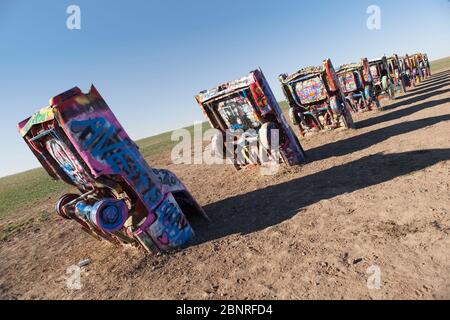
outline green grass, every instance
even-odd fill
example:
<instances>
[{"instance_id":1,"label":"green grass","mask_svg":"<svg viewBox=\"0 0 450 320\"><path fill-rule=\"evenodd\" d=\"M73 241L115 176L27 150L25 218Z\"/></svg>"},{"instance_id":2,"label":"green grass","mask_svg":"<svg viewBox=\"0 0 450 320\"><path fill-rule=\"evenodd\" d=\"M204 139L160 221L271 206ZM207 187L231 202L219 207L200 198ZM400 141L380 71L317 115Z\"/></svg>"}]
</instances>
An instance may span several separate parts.
<instances>
[{"instance_id":1,"label":"green grass","mask_svg":"<svg viewBox=\"0 0 450 320\"><path fill-rule=\"evenodd\" d=\"M178 143L178 141L172 141L171 139L172 131L168 131L170 132L166 132L150 137L146 138L136 141L137 145L139 146L140 150L144 157L152 156L170 149ZM194 130L194 126L189 126L184 128L182 128L187 130L193 138ZM202 132L210 128L209 122L202 122Z\"/></svg>"},{"instance_id":2,"label":"green grass","mask_svg":"<svg viewBox=\"0 0 450 320\"><path fill-rule=\"evenodd\" d=\"M28 228L32 226L36 222L44 222L50 220L51 213L47 212L41 212L38 217L24 215L17 220L11 221L5 224L0 224L0 242L6 239L12 235Z\"/></svg>"},{"instance_id":3,"label":"green grass","mask_svg":"<svg viewBox=\"0 0 450 320\"><path fill-rule=\"evenodd\" d=\"M38 201L46 201L51 194L56 193L61 193L69 187L60 181L53 181L43 169L39 168L10 176L2 178L0 178L0 220L10 214L19 210L26 211L32 205ZM136 141L144 157L148 157L169 150L179 142L171 140L171 132L167 132L147 138ZM450 57L437 60L431 62L432 71L446 69L450 69ZM2 227L1 234L7 234L9 229L13 230L19 230L28 224L28 220L20 221L13 225L7 225ZM284 112L287 110L288 106L286 101L281 101L280 105ZM193 135L194 129L193 125L185 128ZM209 128L209 122L202 123L204 131ZM28 156L32 157L31 152Z\"/></svg>"},{"instance_id":4,"label":"green grass","mask_svg":"<svg viewBox=\"0 0 450 320\"><path fill-rule=\"evenodd\" d=\"M9 176L0 179L0 219L8 214L21 208L26 210L26 206L38 200L43 201L53 192L60 192L67 188L67 185L59 181L52 180L44 169L40 168Z\"/></svg>"},{"instance_id":5,"label":"green grass","mask_svg":"<svg viewBox=\"0 0 450 320\"><path fill-rule=\"evenodd\" d=\"M430 62L431 71L432 73L439 70L449 70L450 68L450 57L445 57L447 58L444 58L436 60Z\"/></svg>"},{"instance_id":6,"label":"green grass","mask_svg":"<svg viewBox=\"0 0 450 320\"><path fill-rule=\"evenodd\" d=\"M33 224L35 219L32 217L27 217L24 219L20 219L17 221L7 223L9 224L4 225L0 225L0 241L6 240L9 237L14 234L26 229Z\"/></svg>"}]
</instances>

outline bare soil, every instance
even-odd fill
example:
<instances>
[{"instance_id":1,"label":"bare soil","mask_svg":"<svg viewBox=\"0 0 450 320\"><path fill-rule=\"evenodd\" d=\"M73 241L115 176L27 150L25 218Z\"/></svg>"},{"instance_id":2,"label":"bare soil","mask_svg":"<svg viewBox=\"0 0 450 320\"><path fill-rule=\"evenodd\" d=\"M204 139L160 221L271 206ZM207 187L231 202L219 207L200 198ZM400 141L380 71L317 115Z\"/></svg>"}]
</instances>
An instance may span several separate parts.
<instances>
[{"instance_id":1,"label":"bare soil","mask_svg":"<svg viewBox=\"0 0 450 320\"><path fill-rule=\"evenodd\" d=\"M34 218L25 228L0 244L0 298L9 299L369 299L450 299L450 71L442 71L394 101L385 103L384 111L356 114L357 129L330 131L300 139L309 157L307 164L295 167L282 167L275 176L260 176L258 166L236 172L232 166L172 165L168 152L147 159L152 166L170 168L180 177L203 206L213 221L209 224L198 221L195 225L197 236L190 246L179 251L161 255L147 255L135 248L114 246L105 242L99 242L82 233L75 222L65 221L51 213L59 195L55 194L25 211L14 214L8 219ZM82 268L80 290L67 289L67 268L87 258L93 262ZM381 289L369 289L367 268L378 265L381 275Z\"/></svg>"}]
</instances>

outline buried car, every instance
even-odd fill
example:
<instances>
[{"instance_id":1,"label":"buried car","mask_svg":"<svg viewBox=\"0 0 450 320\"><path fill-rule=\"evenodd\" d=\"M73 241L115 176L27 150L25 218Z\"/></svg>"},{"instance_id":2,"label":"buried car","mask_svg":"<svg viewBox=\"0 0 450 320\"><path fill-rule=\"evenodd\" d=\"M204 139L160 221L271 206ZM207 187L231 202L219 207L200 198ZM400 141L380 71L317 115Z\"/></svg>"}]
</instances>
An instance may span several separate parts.
<instances>
[{"instance_id":1,"label":"buried car","mask_svg":"<svg viewBox=\"0 0 450 320\"><path fill-rule=\"evenodd\" d=\"M379 109L379 102L375 94L370 71L368 66L368 62L367 58L363 58L360 63L354 63L342 65L337 71L337 75L341 85L341 87L351 107L353 112L358 112L375 109L373 108Z\"/></svg>"},{"instance_id":2,"label":"buried car","mask_svg":"<svg viewBox=\"0 0 450 320\"><path fill-rule=\"evenodd\" d=\"M403 56L399 57L399 62L401 73L402 79L403 77L403 82L405 86L405 90L406 92L406 88L414 88L415 86L414 73L413 68L411 65L408 55Z\"/></svg>"},{"instance_id":3,"label":"buried car","mask_svg":"<svg viewBox=\"0 0 450 320\"><path fill-rule=\"evenodd\" d=\"M202 109L212 128L218 131L211 141L213 149L224 157L230 158L237 170L249 164L262 164L275 159L271 157L274 128L278 134L278 147L275 152L280 155L281 162L290 165L296 165L305 161L305 152L292 129L287 122L279 105L274 96L262 71L258 69L251 72L245 77L222 84L212 89L200 92L195 98ZM268 154L268 158L257 156L249 145L256 146L258 150L262 150Z\"/></svg>"},{"instance_id":4,"label":"buried car","mask_svg":"<svg viewBox=\"0 0 450 320\"><path fill-rule=\"evenodd\" d=\"M31 150L52 178L63 181L75 187L79 193L69 193L62 196L56 204L56 212L63 218L74 220L80 224L83 230L100 240L107 240L115 244L130 244L141 247L152 252L166 251L184 245L195 235L188 218L196 214L207 218L206 214L179 179L170 171L151 168L140 154L138 147L129 137L97 90L92 86L87 94L82 93L80 89L76 87L50 99L49 105L17 125L19 132Z\"/></svg>"},{"instance_id":5,"label":"buried car","mask_svg":"<svg viewBox=\"0 0 450 320\"><path fill-rule=\"evenodd\" d=\"M409 55L407 54L405 55L408 68L410 69L412 73L411 78L414 85L420 83L422 80L422 76L421 71L419 68L419 63L416 56L414 55Z\"/></svg>"},{"instance_id":6,"label":"buried car","mask_svg":"<svg viewBox=\"0 0 450 320\"><path fill-rule=\"evenodd\" d=\"M280 75L279 78L283 92L289 104L289 114L294 125L298 125L302 136L309 132L341 127L350 128L354 127L353 119L351 113L351 108L344 94L330 59L325 59L322 66L306 67L290 75L284 74Z\"/></svg>"},{"instance_id":7,"label":"buried car","mask_svg":"<svg viewBox=\"0 0 450 320\"><path fill-rule=\"evenodd\" d=\"M390 99L395 99L395 92L394 81L389 70L388 62L385 56L384 57L369 60L370 71L372 75L375 91L376 97L386 97L386 96Z\"/></svg>"},{"instance_id":8,"label":"buried car","mask_svg":"<svg viewBox=\"0 0 450 320\"><path fill-rule=\"evenodd\" d=\"M421 81L431 76L430 69L428 58L426 54L418 53L414 54L413 55L413 56L416 61L416 63Z\"/></svg>"},{"instance_id":9,"label":"buried car","mask_svg":"<svg viewBox=\"0 0 450 320\"><path fill-rule=\"evenodd\" d=\"M427 73L427 77L430 77L431 75L431 70L430 63L428 57L429 56L425 53L424 52L423 57L424 65L426 73Z\"/></svg>"},{"instance_id":10,"label":"buried car","mask_svg":"<svg viewBox=\"0 0 450 320\"><path fill-rule=\"evenodd\" d=\"M397 92L401 90L404 94L406 91L406 86L403 75L402 64L401 66L400 60L397 54L393 54L393 55L387 58L389 73L391 79L394 87L394 91Z\"/></svg>"}]
</instances>

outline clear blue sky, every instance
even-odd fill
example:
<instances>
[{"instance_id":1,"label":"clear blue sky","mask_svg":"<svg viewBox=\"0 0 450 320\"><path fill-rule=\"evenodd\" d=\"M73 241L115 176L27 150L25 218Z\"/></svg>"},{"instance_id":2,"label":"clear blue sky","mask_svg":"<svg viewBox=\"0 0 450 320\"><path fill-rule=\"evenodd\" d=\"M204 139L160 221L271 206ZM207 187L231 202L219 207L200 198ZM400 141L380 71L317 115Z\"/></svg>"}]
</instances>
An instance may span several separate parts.
<instances>
[{"instance_id":1,"label":"clear blue sky","mask_svg":"<svg viewBox=\"0 0 450 320\"><path fill-rule=\"evenodd\" d=\"M277 97L283 98L275 77L280 73L293 71L302 66L320 64L323 58L330 57L335 65L355 61L364 56L375 57L383 54L425 51L433 59L450 55L450 4L449 0L345 1L279 1L211 0L173 1L169 0L153 1L91 1L78 0L40 1L0 0L0 102L3 114L0 119L1 149L0 176L40 166L16 132L16 123L47 104L49 98L74 86L86 91L91 83L95 84L132 138L137 139L205 120L193 97L199 91L238 77L259 66L263 69ZM371 31L366 28L366 9L371 3L381 7L381 30ZM67 30L66 25L66 9L71 3L81 7L81 30Z\"/></svg>"}]
</instances>

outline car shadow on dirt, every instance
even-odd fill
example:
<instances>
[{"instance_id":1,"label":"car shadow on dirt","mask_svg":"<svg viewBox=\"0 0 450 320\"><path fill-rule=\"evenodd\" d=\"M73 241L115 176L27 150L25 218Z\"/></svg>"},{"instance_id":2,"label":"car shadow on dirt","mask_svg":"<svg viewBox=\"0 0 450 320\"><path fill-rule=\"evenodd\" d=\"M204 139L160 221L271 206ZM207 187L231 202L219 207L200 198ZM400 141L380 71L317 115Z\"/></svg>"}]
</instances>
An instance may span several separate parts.
<instances>
[{"instance_id":1,"label":"car shadow on dirt","mask_svg":"<svg viewBox=\"0 0 450 320\"><path fill-rule=\"evenodd\" d=\"M341 156L362 150L370 147L392 137L407 133L437 124L444 121L450 121L450 114L445 115L410 121L408 121L367 132L363 134L334 142L311 149L307 150L308 160L311 162L321 160L335 156ZM450 98L448 98L425 103L423 106L417 106L418 110L450 102Z\"/></svg>"},{"instance_id":2,"label":"car shadow on dirt","mask_svg":"<svg viewBox=\"0 0 450 320\"><path fill-rule=\"evenodd\" d=\"M433 81L434 79L438 79L450 76L450 69L442 71L432 74L430 78L423 80L422 83L425 83Z\"/></svg>"},{"instance_id":3,"label":"car shadow on dirt","mask_svg":"<svg viewBox=\"0 0 450 320\"><path fill-rule=\"evenodd\" d=\"M407 92L403 95L398 97L397 99L400 100L416 96L419 94L421 94L447 86L450 82L450 72L449 72L439 76L433 76L430 78L425 80L411 89L407 89Z\"/></svg>"},{"instance_id":4,"label":"car shadow on dirt","mask_svg":"<svg viewBox=\"0 0 450 320\"><path fill-rule=\"evenodd\" d=\"M423 82L425 83L430 81L436 78L440 78L445 77L450 75L450 70L446 70L442 71L432 74L430 78L429 79L425 79Z\"/></svg>"},{"instance_id":5,"label":"car shadow on dirt","mask_svg":"<svg viewBox=\"0 0 450 320\"><path fill-rule=\"evenodd\" d=\"M446 70L448 71L441 72L433 75L429 78L424 80L420 83L420 85L415 88L416 90L420 88L420 87L424 87L428 86L433 83L447 79L450 77L450 70Z\"/></svg>"},{"instance_id":6,"label":"car shadow on dirt","mask_svg":"<svg viewBox=\"0 0 450 320\"><path fill-rule=\"evenodd\" d=\"M244 194L228 198L205 206L205 210L212 220L208 225L199 226L197 236L194 245L237 233L246 234L258 231L280 223L295 216L303 208L309 205L347 193L385 182L398 177L418 171L450 158L450 149L431 149L391 154L383 154L379 153L372 155L307 176Z\"/></svg>"},{"instance_id":7,"label":"car shadow on dirt","mask_svg":"<svg viewBox=\"0 0 450 320\"><path fill-rule=\"evenodd\" d=\"M443 99L435 100L413 105L409 108L401 109L388 113L384 113L379 116L362 120L356 123L357 129L361 129L385 122L394 120L411 115L422 110L440 105L442 103L450 102L448 97ZM438 92L435 94L442 94L440 93L450 92L450 89L443 92Z\"/></svg>"},{"instance_id":8,"label":"car shadow on dirt","mask_svg":"<svg viewBox=\"0 0 450 320\"><path fill-rule=\"evenodd\" d=\"M431 91L438 90L444 88L450 84L450 75L447 79L437 82L435 82L429 85L425 86L418 87L414 90L408 90L405 95L402 96L397 99L402 99L411 97L415 95L419 95L427 93Z\"/></svg>"},{"instance_id":9,"label":"car shadow on dirt","mask_svg":"<svg viewBox=\"0 0 450 320\"><path fill-rule=\"evenodd\" d=\"M421 94L415 94L410 98L405 99L405 96L402 97L402 99L383 107L382 110L385 111L391 110L397 108L401 106L413 104L420 102L420 101L428 99L438 95L444 94L450 91L450 89L442 89L444 90L431 91L427 90L427 93ZM447 81L447 85L450 84L450 81Z\"/></svg>"},{"instance_id":10,"label":"car shadow on dirt","mask_svg":"<svg viewBox=\"0 0 450 320\"><path fill-rule=\"evenodd\" d=\"M442 89L450 84L450 77L437 86L435 82L429 89L423 90L423 86L419 87L412 91L401 97L399 101L393 103L383 108L384 114L383 112L381 115L356 122L355 124L358 129L367 127L384 122L394 120L400 117L408 116L425 108L436 106L438 101L443 101L445 99L417 104L416 103L429 98L449 92L450 89ZM413 104L411 107L388 113L385 113L386 112L408 104ZM408 99L404 99L408 97L413 97ZM425 90L426 94L422 94ZM416 90L420 89L420 91Z\"/></svg>"}]
</instances>

